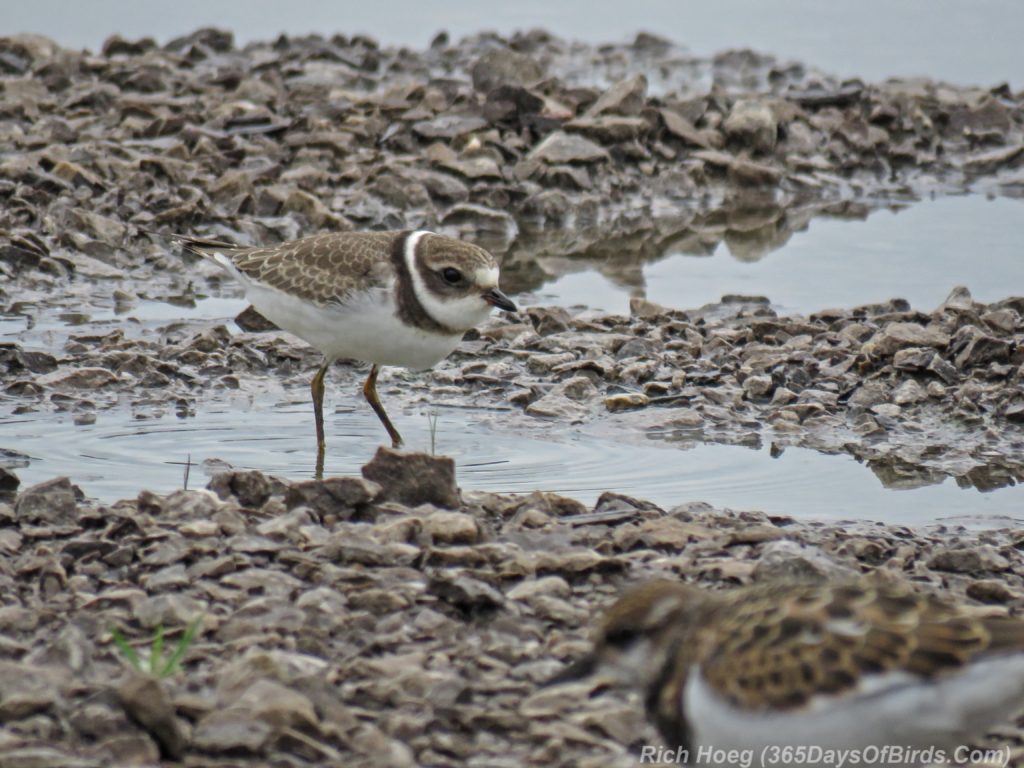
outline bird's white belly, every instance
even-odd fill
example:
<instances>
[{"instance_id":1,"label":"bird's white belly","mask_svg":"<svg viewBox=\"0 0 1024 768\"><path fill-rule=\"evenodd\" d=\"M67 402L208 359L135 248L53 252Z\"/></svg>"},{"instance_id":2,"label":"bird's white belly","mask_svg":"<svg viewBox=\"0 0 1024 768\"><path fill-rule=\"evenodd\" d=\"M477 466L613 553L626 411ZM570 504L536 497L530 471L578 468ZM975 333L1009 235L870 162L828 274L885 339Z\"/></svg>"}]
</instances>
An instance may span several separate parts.
<instances>
[{"instance_id":1,"label":"bird's white belly","mask_svg":"<svg viewBox=\"0 0 1024 768\"><path fill-rule=\"evenodd\" d=\"M762 752L773 749L764 765L836 768L842 750L864 750L888 746L921 750L917 761L910 752L886 760L878 756L873 764L925 765L935 762L952 762L954 749L983 734L987 726L1006 720L1024 705L1024 653L977 662L950 676L936 681L923 681L906 673L892 673L874 678L859 691L838 698L818 697L808 708L780 714L739 710L721 698L705 684L696 668L691 671L683 695L683 705L692 730L690 765L722 767L720 750L739 750L755 756L752 765L759 765ZM936 760L929 748L945 750L945 758ZM803 753L785 752L780 748L805 746ZM845 765L853 763L848 754Z\"/></svg>"},{"instance_id":2,"label":"bird's white belly","mask_svg":"<svg viewBox=\"0 0 1024 768\"><path fill-rule=\"evenodd\" d=\"M291 333L323 352L328 359L346 358L384 365L408 367L414 369L429 368L452 352L461 340L462 334L450 335L428 332L404 324L396 315L392 291L387 287L353 297L344 305L317 306L278 290L261 285L250 280L243 280L247 300L263 315L282 329Z\"/></svg>"}]
</instances>

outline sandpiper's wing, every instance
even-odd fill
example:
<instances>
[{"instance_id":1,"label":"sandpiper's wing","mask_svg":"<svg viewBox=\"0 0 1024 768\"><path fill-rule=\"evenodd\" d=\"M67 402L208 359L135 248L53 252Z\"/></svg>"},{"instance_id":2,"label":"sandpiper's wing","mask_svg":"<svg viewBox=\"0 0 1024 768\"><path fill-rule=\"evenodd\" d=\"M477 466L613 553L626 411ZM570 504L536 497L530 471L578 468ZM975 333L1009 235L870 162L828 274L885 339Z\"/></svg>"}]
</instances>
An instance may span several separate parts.
<instances>
[{"instance_id":1,"label":"sandpiper's wing","mask_svg":"<svg viewBox=\"0 0 1024 768\"><path fill-rule=\"evenodd\" d=\"M737 706L753 709L768 708L784 710L802 706L819 694L837 695L853 690L869 677L892 672L906 672L920 678L937 678L983 655L1024 651L1024 621L1015 618L972 615L969 610L931 595L914 593L908 587L857 582L826 585L777 584L740 590L734 595L723 595L715 620L702 635L702 676L711 687Z\"/></svg>"},{"instance_id":2,"label":"sandpiper's wing","mask_svg":"<svg viewBox=\"0 0 1024 768\"><path fill-rule=\"evenodd\" d=\"M320 305L335 302L344 302L349 296L386 285L393 274L390 252L397 235L392 232L370 233L335 233L316 235L270 247L243 247L221 242L176 235L172 239L191 252L214 260L230 271L236 271L241 277Z\"/></svg>"}]
</instances>

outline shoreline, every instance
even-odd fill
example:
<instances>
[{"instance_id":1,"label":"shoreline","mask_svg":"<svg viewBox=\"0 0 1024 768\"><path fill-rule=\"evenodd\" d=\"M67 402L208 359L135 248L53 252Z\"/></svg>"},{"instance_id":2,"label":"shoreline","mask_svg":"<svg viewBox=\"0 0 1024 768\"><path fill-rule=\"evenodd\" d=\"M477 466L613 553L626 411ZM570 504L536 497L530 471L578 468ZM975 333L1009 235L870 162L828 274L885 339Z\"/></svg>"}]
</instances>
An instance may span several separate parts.
<instances>
[{"instance_id":1,"label":"shoreline","mask_svg":"<svg viewBox=\"0 0 1024 768\"><path fill-rule=\"evenodd\" d=\"M222 288L213 266L189 266L142 230L178 231L247 243L279 241L326 229L432 228L476 240L504 256L520 292L543 286L539 254L614 258L672 242L699 252L729 237L756 252L786 236L807 212L849 213L918 195L966 190L1019 196L1024 160L1024 94L925 81L839 82L810 68L743 51L696 59L649 35L629 45L578 46L537 31L508 40L478 38L417 51L381 48L365 37L293 38L236 49L229 32L202 30L165 46L112 38L97 55L65 50L34 36L0 39L0 310L30 320L43 307L77 311L83 322L33 336L29 327L0 345L6 416L67 411L84 420L117 406L188 411L223 397L307 383L317 354L244 315L238 332L202 320L96 323L90 311L157 300L185 307ZM627 582L664 575L717 587L779 575L818 578L872 572L950 593L992 611L1019 610L1024 598L1024 542L1017 531L812 522L686 503L669 509L608 493L593 506L539 491L524 497L458 491L449 459L380 450L365 476L292 482L249 471L217 475L208 490L139 494L109 505L82 501L67 478L16 490L15 476L0 470L0 572L7 601L0 609L0 762L61 766L155 763L185 738L187 765L635 765L642 743L657 743L636 700L593 688L547 691L538 686L582 649L591 619ZM483 325L431 374L402 382L393 407L428 402L433 393L507 412L508 428L530 433L583 422L635 441L649 438L806 448L854 456L894 483L925 483L950 476L984 490L1024 480L1024 298L982 304L958 288L938 308L914 308L903 300L782 317L761 296L735 296L691 310L634 299L628 316L536 306ZM161 625L174 637L198 616L202 624L179 675L167 679L169 730L137 726L147 699L117 689L126 669L109 631L115 626L142 648ZM1018 766L1024 734L1006 725L991 743L1013 745ZM358 371L338 368L334 387L354 387Z\"/></svg>"}]
</instances>

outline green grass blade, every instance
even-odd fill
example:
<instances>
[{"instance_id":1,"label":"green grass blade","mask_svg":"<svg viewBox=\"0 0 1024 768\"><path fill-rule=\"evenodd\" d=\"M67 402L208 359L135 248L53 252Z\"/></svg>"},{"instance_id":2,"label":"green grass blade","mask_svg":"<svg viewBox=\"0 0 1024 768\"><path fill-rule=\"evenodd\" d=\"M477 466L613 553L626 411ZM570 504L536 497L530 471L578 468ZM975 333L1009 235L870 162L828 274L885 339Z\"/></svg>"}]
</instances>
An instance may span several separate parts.
<instances>
[{"instance_id":1,"label":"green grass blade","mask_svg":"<svg viewBox=\"0 0 1024 768\"><path fill-rule=\"evenodd\" d=\"M115 643L129 663L136 669L141 671L142 667L141 662L137 653L133 647L129 644L119 629L115 627L111 627L110 631Z\"/></svg>"},{"instance_id":2,"label":"green grass blade","mask_svg":"<svg viewBox=\"0 0 1024 768\"><path fill-rule=\"evenodd\" d=\"M161 679L171 675L177 671L179 664L192 642L199 628L203 617L199 616L192 621L177 643L174 651L158 675Z\"/></svg>"}]
</instances>

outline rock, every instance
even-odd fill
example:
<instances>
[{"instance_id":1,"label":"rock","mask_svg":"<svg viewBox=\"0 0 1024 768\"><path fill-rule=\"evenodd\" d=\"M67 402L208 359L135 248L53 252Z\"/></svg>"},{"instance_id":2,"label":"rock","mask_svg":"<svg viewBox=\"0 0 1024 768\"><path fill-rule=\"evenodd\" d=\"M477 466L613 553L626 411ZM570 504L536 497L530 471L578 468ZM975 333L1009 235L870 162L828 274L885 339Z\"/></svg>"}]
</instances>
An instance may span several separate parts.
<instances>
[{"instance_id":1,"label":"rock","mask_svg":"<svg viewBox=\"0 0 1024 768\"><path fill-rule=\"evenodd\" d=\"M1009 359L1013 346L1009 340L1001 339L990 335L973 326L965 326L960 329L953 338L951 346L955 354L954 363L958 368L985 366L993 362L1005 362Z\"/></svg>"},{"instance_id":2,"label":"rock","mask_svg":"<svg viewBox=\"0 0 1024 768\"><path fill-rule=\"evenodd\" d=\"M541 336L547 336L569 330L571 323L571 317L567 310L561 307L528 307L526 312L537 334Z\"/></svg>"},{"instance_id":3,"label":"rock","mask_svg":"<svg viewBox=\"0 0 1024 768\"><path fill-rule=\"evenodd\" d=\"M204 716L196 725L192 741L195 748L204 752L251 755L263 754L271 742L274 730L272 726L246 709L230 708L223 710L216 710Z\"/></svg>"},{"instance_id":4,"label":"rock","mask_svg":"<svg viewBox=\"0 0 1024 768\"><path fill-rule=\"evenodd\" d=\"M591 163L607 161L609 157L607 151L591 141L581 136L560 131L555 131L549 135L530 152L528 158L552 165L571 163Z\"/></svg>"},{"instance_id":5,"label":"rock","mask_svg":"<svg viewBox=\"0 0 1024 768\"><path fill-rule=\"evenodd\" d=\"M57 679L49 668L3 660L0 664L0 722L9 723L27 718L34 714L51 710L55 710L64 703L57 685Z\"/></svg>"},{"instance_id":6,"label":"rock","mask_svg":"<svg viewBox=\"0 0 1024 768\"><path fill-rule=\"evenodd\" d=\"M673 311L669 308L655 302L650 301L641 297L634 296L630 298L629 306L631 315L644 319L653 319L666 316Z\"/></svg>"},{"instance_id":7,"label":"rock","mask_svg":"<svg viewBox=\"0 0 1024 768\"><path fill-rule=\"evenodd\" d=\"M574 423L584 421L590 414L589 409L558 393L552 392L528 404L524 410L527 415L538 417L554 418Z\"/></svg>"},{"instance_id":8,"label":"rock","mask_svg":"<svg viewBox=\"0 0 1024 768\"><path fill-rule=\"evenodd\" d=\"M568 121L563 125L563 129L568 132L577 132L602 143L607 144L630 141L638 138L649 130L649 123L643 118L608 115L599 117L583 117Z\"/></svg>"},{"instance_id":9,"label":"rock","mask_svg":"<svg viewBox=\"0 0 1024 768\"><path fill-rule=\"evenodd\" d=\"M416 122L412 126L412 131L422 138L430 140L436 139L453 140L483 129L487 127L487 121L480 117L472 115L444 114L429 120Z\"/></svg>"},{"instance_id":10,"label":"rock","mask_svg":"<svg viewBox=\"0 0 1024 768\"><path fill-rule=\"evenodd\" d=\"M1017 145L974 154L964 159L961 164L964 170L978 174L988 174L994 172L1004 165L1008 165L1018 160L1024 153L1024 144Z\"/></svg>"},{"instance_id":11,"label":"rock","mask_svg":"<svg viewBox=\"0 0 1024 768\"><path fill-rule=\"evenodd\" d=\"M15 517L25 522L51 524L67 524L75 522L77 515L77 505L80 492L67 477L58 477L27 488L18 496L14 508Z\"/></svg>"},{"instance_id":12,"label":"rock","mask_svg":"<svg viewBox=\"0 0 1024 768\"><path fill-rule=\"evenodd\" d=\"M186 595L172 593L168 594L158 594L139 601L131 611L142 627L152 630L158 626L169 627L187 627L194 621L203 616L207 608L206 604ZM155 585L152 579L146 582L147 588L152 589ZM188 583L187 579L182 579L183 585Z\"/></svg>"},{"instance_id":13,"label":"rock","mask_svg":"<svg viewBox=\"0 0 1024 768\"><path fill-rule=\"evenodd\" d=\"M1020 598L1020 594L1012 590L1002 581L994 579L971 580L966 587L967 596L980 602L992 604L1004 604Z\"/></svg>"},{"instance_id":14,"label":"rock","mask_svg":"<svg viewBox=\"0 0 1024 768\"><path fill-rule=\"evenodd\" d=\"M435 543L454 545L459 544L474 544L480 539L480 529L476 520L470 515L459 512L433 512L423 518L423 531L428 534Z\"/></svg>"},{"instance_id":15,"label":"rock","mask_svg":"<svg viewBox=\"0 0 1024 768\"><path fill-rule=\"evenodd\" d=\"M540 596L566 598L570 598L572 591L570 586L561 576L545 576L545 577L526 580L509 589L506 595L509 599L523 601L528 603Z\"/></svg>"},{"instance_id":16,"label":"rock","mask_svg":"<svg viewBox=\"0 0 1024 768\"><path fill-rule=\"evenodd\" d=\"M1006 570L1010 566L1009 561L989 545L969 548L945 548L938 551L928 560L928 566L934 570L968 574L973 574Z\"/></svg>"},{"instance_id":17,"label":"rock","mask_svg":"<svg viewBox=\"0 0 1024 768\"><path fill-rule=\"evenodd\" d=\"M499 180L503 178L503 173L497 162L491 157L481 155L472 157L451 157L438 160L437 163L440 167L453 172L469 180L486 179L492 179Z\"/></svg>"},{"instance_id":18,"label":"rock","mask_svg":"<svg viewBox=\"0 0 1024 768\"><path fill-rule=\"evenodd\" d=\"M20 484L20 480L15 473L5 468L0 467L0 498L7 496L12 496L17 490Z\"/></svg>"},{"instance_id":19,"label":"rock","mask_svg":"<svg viewBox=\"0 0 1024 768\"><path fill-rule=\"evenodd\" d=\"M514 236L518 229L514 219L508 212L495 210L481 205L467 203L460 203L449 209L440 220L442 224L450 226L470 225L471 229L478 232L492 232L504 235Z\"/></svg>"},{"instance_id":20,"label":"rock","mask_svg":"<svg viewBox=\"0 0 1024 768\"><path fill-rule=\"evenodd\" d=\"M330 227L336 229L344 229L341 218L330 210L318 197L299 189L293 189L284 200L283 205L284 210L296 213L304 217L310 225L317 228Z\"/></svg>"},{"instance_id":21,"label":"rock","mask_svg":"<svg viewBox=\"0 0 1024 768\"><path fill-rule=\"evenodd\" d=\"M1003 416L1009 421L1020 424L1024 424L1024 402L1017 402L1007 406L1003 412Z\"/></svg>"},{"instance_id":22,"label":"rock","mask_svg":"<svg viewBox=\"0 0 1024 768\"><path fill-rule=\"evenodd\" d=\"M0 343L0 367L5 368L9 374L24 371L35 373L48 373L54 371L57 367L57 361L54 356L44 352L23 349L17 344Z\"/></svg>"},{"instance_id":23,"label":"rock","mask_svg":"<svg viewBox=\"0 0 1024 768\"><path fill-rule=\"evenodd\" d=\"M893 364L895 368L902 370L919 371L927 369L935 356L934 350L930 348L912 347L901 349L896 351L893 357Z\"/></svg>"},{"instance_id":24,"label":"rock","mask_svg":"<svg viewBox=\"0 0 1024 768\"><path fill-rule=\"evenodd\" d=\"M483 110L485 118L493 122L522 120L529 116L539 114L545 106L545 100L531 91L521 86L509 85L502 85L489 91Z\"/></svg>"},{"instance_id":25,"label":"rock","mask_svg":"<svg viewBox=\"0 0 1024 768\"><path fill-rule=\"evenodd\" d=\"M292 728L302 731L315 730L320 724L313 704L308 697L273 680L261 679L253 683L233 702L232 706L242 710L248 710L256 718L277 730Z\"/></svg>"},{"instance_id":26,"label":"rock","mask_svg":"<svg viewBox=\"0 0 1024 768\"><path fill-rule=\"evenodd\" d=\"M223 506L216 494L206 490L182 490L172 492L162 499L146 491L140 493L138 501L139 510L150 511L167 519L187 520L212 519Z\"/></svg>"},{"instance_id":27,"label":"rock","mask_svg":"<svg viewBox=\"0 0 1024 768\"><path fill-rule=\"evenodd\" d=\"M185 739L177 720L174 707L167 693L159 681L149 675L134 673L116 688L118 696L127 715L155 739L167 757L176 761L182 760L186 744Z\"/></svg>"},{"instance_id":28,"label":"rock","mask_svg":"<svg viewBox=\"0 0 1024 768\"><path fill-rule=\"evenodd\" d=\"M905 381L893 391L892 396L893 402L900 406L904 405L917 403L928 399L928 394L924 388L913 379Z\"/></svg>"},{"instance_id":29,"label":"rock","mask_svg":"<svg viewBox=\"0 0 1024 768\"><path fill-rule=\"evenodd\" d=\"M24 74L35 65L54 58L61 49L57 43L50 39L41 35L22 33L0 38L0 71L16 75Z\"/></svg>"},{"instance_id":30,"label":"rock","mask_svg":"<svg viewBox=\"0 0 1024 768\"><path fill-rule=\"evenodd\" d=\"M981 315L981 320L992 329L1003 334L1012 334L1021 323L1021 317L1015 310L1008 308L986 312Z\"/></svg>"},{"instance_id":31,"label":"rock","mask_svg":"<svg viewBox=\"0 0 1024 768\"><path fill-rule=\"evenodd\" d=\"M484 53L475 61L471 69L471 75L474 88L480 92L487 93L500 86L527 86L544 77L544 68L538 61L524 54L505 48L495 48Z\"/></svg>"},{"instance_id":32,"label":"rock","mask_svg":"<svg viewBox=\"0 0 1024 768\"><path fill-rule=\"evenodd\" d=\"M151 37L147 37L134 41L129 40L119 35L115 34L105 40L101 49L101 54L108 58L120 55L127 56L137 56L142 54L157 47L155 40Z\"/></svg>"},{"instance_id":33,"label":"rock","mask_svg":"<svg viewBox=\"0 0 1024 768\"><path fill-rule=\"evenodd\" d=\"M594 104L589 107L585 114L592 118L608 113L629 116L638 115L645 105L648 82L644 74L638 74L615 83L601 95Z\"/></svg>"},{"instance_id":34,"label":"rock","mask_svg":"<svg viewBox=\"0 0 1024 768\"><path fill-rule=\"evenodd\" d=\"M764 546L753 572L755 580L788 579L797 579L821 581L838 578L849 578L855 575L855 571L847 565L839 563L836 559L819 547L788 540L779 540L770 542Z\"/></svg>"},{"instance_id":35,"label":"rock","mask_svg":"<svg viewBox=\"0 0 1024 768\"><path fill-rule=\"evenodd\" d=\"M432 198L448 202L463 202L469 197L469 190L465 183L450 174L425 168L408 167L395 171L399 177L421 185L426 189ZM494 163L494 169L482 175L494 178L501 178L501 172ZM464 173L455 167L456 172L471 178L468 173ZM493 162L491 158L482 158Z\"/></svg>"},{"instance_id":36,"label":"rock","mask_svg":"<svg viewBox=\"0 0 1024 768\"><path fill-rule=\"evenodd\" d=\"M776 184L782 179L783 172L769 165L732 156L727 153L715 150L699 150L692 153L692 157L714 166L724 169L727 173L730 180L738 185L759 186L768 186Z\"/></svg>"},{"instance_id":37,"label":"rock","mask_svg":"<svg viewBox=\"0 0 1024 768\"><path fill-rule=\"evenodd\" d=\"M455 479L455 465L451 457L433 456L423 453L408 453L381 446L371 461L362 468L362 474L367 479L380 485L382 499L396 501L409 506L428 504L449 508L458 508L460 499Z\"/></svg>"},{"instance_id":38,"label":"rock","mask_svg":"<svg viewBox=\"0 0 1024 768\"><path fill-rule=\"evenodd\" d=\"M721 134L713 130L695 128L691 122L674 110L667 108L663 108L658 111L663 124L668 133L688 145L709 149L716 149L722 146L723 142Z\"/></svg>"},{"instance_id":39,"label":"rock","mask_svg":"<svg viewBox=\"0 0 1024 768\"><path fill-rule=\"evenodd\" d=\"M625 410L631 410L646 407L650 401L649 397L642 393L630 392L632 393L621 393L607 397L604 402L606 409L610 412L617 412Z\"/></svg>"},{"instance_id":40,"label":"rock","mask_svg":"<svg viewBox=\"0 0 1024 768\"><path fill-rule=\"evenodd\" d=\"M184 36L174 38L166 44L165 48L174 51L183 51L193 47L199 47L206 48L216 53L226 53L232 50L234 43L233 33L227 30L210 27L204 27Z\"/></svg>"},{"instance_id":41,"label":"rock","mask_svg":"<svg viewBox=\"0 0 1024 768\"><path fill-rule=\"evenodd\" d=\"M285 494L285 505L290 509L300 506L308 507L321 517L332 515L342 519L348 519L361 513L363 509L382 495L382 488L378 483L355 477L336 477L322 480L315 480L293 483L288 488Z\"/></svg>"},{"instance_id":42,"label":"rock","mask_svg":"<svg viewBox=\"0 0 1024 768\"><path fill-rule=\"evenodd\" d=\"M723 124L723 130L730 141L749 147L756 152L769 153L774 150L778 132L778 121L771 107L762 101L753 99L740 99L733 106Z\"/></svg>"},{"instance_id":43,"label":"rock","mask_svg":"<svg viewBox=\"0 0 1024 768\"><path fill-rule=\"evenodd\" d=\"M98 742L95 747L96 753L109 755L113 765L126 766L140 766L159 765L161 754L159 746L148 734L135 732L111 736Z\"/></svg>"},{"instance_id":44,"label":"rock","mask_svg":"<svg viewBox=\"0 0 1024 768\"><path fill-rule=\"evenodd\" d=\"M427 591L443 602L453 606L465 613L475 615L492 612L503 607L506 601L502 593L484 582L467 576L455 576L439 575L430 579Z\"/></svg>"},{"instance_id":45,"label":"rock","mask_svg":"<svg viewBox=\"0 0 1024 768\"><path fill-rule=\"evenodd\" d=\"M585 402L596 396L598 391L591 379L585 376L573 376L560 382L552 390L552 394L564 396L576 402Z\"/></svg>"},{"instance_id":46,"label":"rock","mask_svg":"<svg viewBox=\"0 0 1024 768\"><path fill-rule=\"evenodd\" d=\"M922 347L945 348L950 342L950 335L938 328L922 326L918 323L908 322L894 322L886 325L873 335L863 347L865 354L888 357L893 355L897 350L907 347Z\"/></svg>"},{"instance_id":47,"label":"rock","mask_svg":"<svg viewBox=\"0 0 1024 768\"><path fill-rule=\"evenodd\" d=\"M757 399L769 397L772 393L774 386L773 380L771 376L767 374L759 374L750 376L743 380L743 388L745 396L749 399Z\"/></svg>"},{"instance_id":48,"label":"rock","mask_svg":"<svg viewBox=\"0 0 1024 768\"><path fill-rule=\"evenodd\" d=\"M12 747L0 747L0 764L8 768L103 768L110 765L109 761L101 761L77 756L71 752L43 746L16 746Z\"/></svg>"},{"instance_id":49,"label":"rock","mask_svg":"<svg viewBox=\"0 0 1024 768\"><path fill-rule=\"evenodd\" d=\"M117 376L108 369L91 367L72 369L59 369L51 373L41 376L36 380L38 384L47 387L61 389L94 390L113 385L118 382Z\"/></svg>"},{"instance_id":50,"label":"rock","mask_svg":"<svg viewBox=\"0 0 1024 768\"><path fill-rule=\"evenodd\" d=\"M974 306L973 298L969 290L966 286L955 286L948 295L941 305L936 309L936 313L952 310L955 311L971 311Z\"/></svg>"},{"instance_id":51,"label":"rock","mask_svg":"<svg viewBox=\"0 0 1024 768\"><path fill-rule=\"evenodd\" d=\"M254 470L249 471L234 471L217 473L211 480L207 488L215 493L223 500L227 500L232 497L236 498L241 506L255 509L261 507L270 496L272 488L271 481L263 474Z\"/></svg>"}]
</instances>

